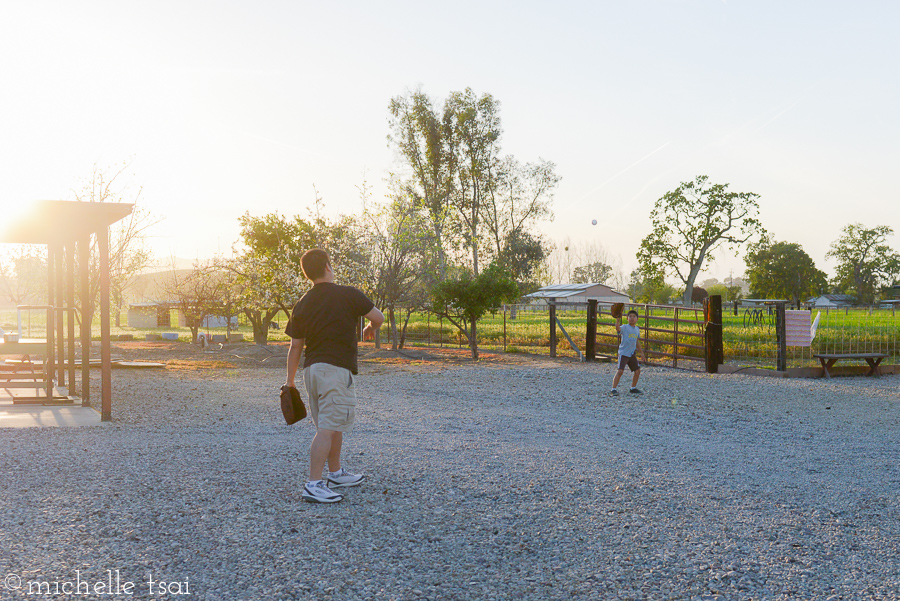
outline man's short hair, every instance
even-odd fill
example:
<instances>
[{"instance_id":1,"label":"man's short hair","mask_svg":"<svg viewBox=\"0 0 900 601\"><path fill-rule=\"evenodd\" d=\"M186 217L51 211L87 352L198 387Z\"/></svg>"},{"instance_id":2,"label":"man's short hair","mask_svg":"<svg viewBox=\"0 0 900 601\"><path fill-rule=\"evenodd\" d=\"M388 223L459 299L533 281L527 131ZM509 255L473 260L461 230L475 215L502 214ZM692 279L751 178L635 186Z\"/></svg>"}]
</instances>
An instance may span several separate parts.
<instances>
[{"instance_id":1,"label":"man's short hair","mask_svg":"<svg viewBox=\"0 0 900 601\"><path fill-rule=\"evenodd\" d=\"M316 248L308 251L303 254L301 258L301 267L305 277L311 281L321 278L325 275L326 266L330 265L330 261L327 252L321 249Z\"/></svg>"},{"instance_id":2,"label":"man's short hair","mask_svg":"<svg viewBox=\"0 0 900 601\"><path fill-rule=\"evenodd\" d=\"M639 315L637 311L632 309L628 311L627 316L629 316L632 314L633 314L637 317L639 317Z\"/></svg>"}]
</instances>

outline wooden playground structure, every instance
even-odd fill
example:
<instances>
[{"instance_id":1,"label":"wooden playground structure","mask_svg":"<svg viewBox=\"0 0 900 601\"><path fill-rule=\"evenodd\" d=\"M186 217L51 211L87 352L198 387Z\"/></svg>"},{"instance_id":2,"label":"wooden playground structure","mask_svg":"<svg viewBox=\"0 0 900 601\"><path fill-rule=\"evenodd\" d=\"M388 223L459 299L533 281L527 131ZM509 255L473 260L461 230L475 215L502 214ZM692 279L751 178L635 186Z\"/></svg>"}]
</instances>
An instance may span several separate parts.
<instances>
[{"instance_id":1,"label":"wooden playground structure","mask_svg":"<svg viewBox=\"0 0 900 601\"><path fill-rule=\"evenodd\" d=\"M18 311L41 311L46 313L46 332L43 338L23 337L21 319L18 332L0 341L0 358L7 358L0 366L0 404L70 404L91 405L90 369L91 363L91 326L95 312L90 272L92 237L96 238L99 265L99 312L101 331L99 362L101 373L100 401L102 422L111 420L110 264L109 227L132 213L133 204L46 200L35 202L23 218L4 223L0 214L0 243L43 245L47 247L47 305L20 306ZM80 288L76 297L76 279Z\"/></svg>"}]
</instances>

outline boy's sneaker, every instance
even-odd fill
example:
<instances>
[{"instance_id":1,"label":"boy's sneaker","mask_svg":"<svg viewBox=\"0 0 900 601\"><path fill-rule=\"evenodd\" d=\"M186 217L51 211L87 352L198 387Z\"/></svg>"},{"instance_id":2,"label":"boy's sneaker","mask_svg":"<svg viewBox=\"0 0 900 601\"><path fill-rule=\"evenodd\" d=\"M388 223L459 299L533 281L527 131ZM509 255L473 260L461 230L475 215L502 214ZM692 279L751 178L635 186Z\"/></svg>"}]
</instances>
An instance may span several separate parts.
<instances>
[{"instance_id":1,"label":"boy's sneaker","mask_svg":"<svg viewBox=\"0 0 900 601\"><path fill-rule=\"evenodd\" d=\"M637 388L632 387L629 392L632 394L640 395L643 394L641 390Z\"/></svg>"},{"instance_id":2,"label":"boy's sneaker","mask_svg":"<svg viewBox=\"0 0 900 601\"><path fill-rule=\"evenodd\" d=\"M618 389L611 389L611 390L609 393L610 396L618 396L619 394L617 390Z\"/></svg>"},{"instance_id":3,"label":"boy's sneaker","mask_svg":"<svg viewBox=\"0 0 900 601\"><path fill-rule=\"evenodd\" d=\"M342 468L339 472L329 472L327 476L327 485L334 487L350 487L359 485L365 480L365 476L360 474L353 474Z\"/></svg>"},{"instance_id":4,"label":"boy's sneaker","mask_svg":"<svg viewBox=\"0 0 900 601\"><path fill-rule=\"evenodd\" d=\"M329 489L326 485L324 481L320 480L315 482L307 482L303 491L302 496L305 501L313 503L335 503L343 500L343 495L336 493Z\"/></svg>"}]
</instances>

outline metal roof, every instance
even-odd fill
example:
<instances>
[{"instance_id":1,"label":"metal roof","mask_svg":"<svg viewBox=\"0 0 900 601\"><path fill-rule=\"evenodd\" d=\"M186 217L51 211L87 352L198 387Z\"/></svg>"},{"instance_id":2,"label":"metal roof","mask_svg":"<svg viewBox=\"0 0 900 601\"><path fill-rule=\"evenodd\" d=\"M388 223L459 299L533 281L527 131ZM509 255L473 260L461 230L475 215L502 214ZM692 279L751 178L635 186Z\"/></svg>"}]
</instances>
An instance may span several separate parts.
<instances>
[{"instance_id":1,"label":"metal roof","mask_svg":"<svg viewBox=\"0 0 900 601\"><path fill-rule=\"evenodd\" d=\"M623 297L628 298L625 294L614 290L605 284L595 283L580 283L578 284L558 284L545 286L534 292L524 296L527 298L565 298L582 295L591 288L601 286L608 289L608 293L596 296L606 296L610 294Z\"/></svg>"}]
</instances>

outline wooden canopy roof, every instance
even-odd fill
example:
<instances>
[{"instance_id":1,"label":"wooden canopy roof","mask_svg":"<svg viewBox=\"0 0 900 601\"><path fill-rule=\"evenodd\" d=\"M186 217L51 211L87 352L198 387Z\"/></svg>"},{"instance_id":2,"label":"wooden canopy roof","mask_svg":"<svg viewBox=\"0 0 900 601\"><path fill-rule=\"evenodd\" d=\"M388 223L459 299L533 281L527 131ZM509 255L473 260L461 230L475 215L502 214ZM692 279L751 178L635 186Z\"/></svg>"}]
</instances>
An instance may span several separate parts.
<instances>
[{"instance_id":1,"label":"wooden canopy roof","mask_svg":"<svg viewBox=\"0 0 900 601\"><path fill-rule=\"evenodd\" d=\"M0 243L37 244L47 244L74 241L99 231L104 231L112 224L128 216L133 211L133 204L125 203L104 203L54 200L41 200L33 202L33 208L18 219L10 222L3 222L0 215Z\"/></svg>"}]
</instances>

